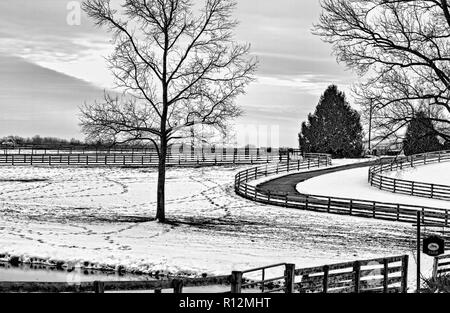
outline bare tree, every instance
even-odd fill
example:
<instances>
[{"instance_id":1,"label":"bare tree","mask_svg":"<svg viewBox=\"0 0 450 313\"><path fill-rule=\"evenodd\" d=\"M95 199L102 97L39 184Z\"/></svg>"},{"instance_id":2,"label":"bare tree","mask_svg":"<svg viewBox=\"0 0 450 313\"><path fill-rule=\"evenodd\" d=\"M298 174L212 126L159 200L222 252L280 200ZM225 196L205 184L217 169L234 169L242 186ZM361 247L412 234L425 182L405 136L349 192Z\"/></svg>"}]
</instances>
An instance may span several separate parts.
<instances>
[{"instance_id":1,"label":"bare tree","mask_svg":"<svg viewBox=\"0 0 450 313\"><path fill-rule=\"evenodd\" d=\"M404 129L414 115L424 103L439 110L440 114L432 116L433 122L439 125L435 130L440 137L450 141L450 8L447 0L424 0L420 1L404 0L322 0L321 4L323 9L319 22L314 28L314 33L320 35L324 41L332 44L338 60L357 72L363 78L361 83L355 86L355 92L360 101L367 108L373 108L373 118L379 122L373 125L383 126L383 138L397 135Z\"/></svg>"},{"instance_id":2,"label":"bare tree","mask_svg":"<svg viewBox=\"0 0 450 313\"><path fill-rule=\"evenodd\" d=\"M82 109L81 123L83 131L91 137L116 142L141 141L150 141L156 148L159 158L156 219L161 222L165 222L165 180L166 158L169 145L174 141L182 137L186 130L195 125L202 125L225 129L227 120L241 115L241 110L234 102L237 96L244 93L244 89L252 80L257 64L257 60L248 56L250 45L236 43L233 39L233 31L238 22L231 17L236 4L234 0L206 0L203 8L196 10L191 0L123 0L120 7L113 8L110 0L86 0L83 4L83 8L99 27L104 27L113 34L114 53L107 58L110 69L115 76L117 88L123 90L123 96L117 97L106 95L104 101L85 105Z\"/></svg>"}]
</instances>

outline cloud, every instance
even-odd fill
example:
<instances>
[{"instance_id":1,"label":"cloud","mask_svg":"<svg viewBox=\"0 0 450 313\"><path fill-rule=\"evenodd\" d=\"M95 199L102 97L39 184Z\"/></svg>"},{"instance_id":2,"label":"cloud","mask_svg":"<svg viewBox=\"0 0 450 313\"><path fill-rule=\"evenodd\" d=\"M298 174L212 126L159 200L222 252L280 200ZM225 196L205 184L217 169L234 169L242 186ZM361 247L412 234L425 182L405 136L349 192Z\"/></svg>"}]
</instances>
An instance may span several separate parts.
<instances>
[{"instance_id":1,"label":"cloud","mask_svg":"<svg viewBox=\"0 0 450 313\"><path fill-rule=\"evenodd\" d=\"M2 112L0 120L0 135L15 134L29 136L36 134L67 137L80 137L77 117L79 106L84 102L99 99L103 96L103 90L89 83L37 65L18 57L0 54L0 108Z\"/></svg>"},{"instance_id":2,"label":"cloud","mask_svg":"<svg viewBox=\"0 0 450 313\"><path fill-rule=\"evenodd\" d=\"M83 12L80 26L67 25L68 4L71 0L1 0L0 5L0 61L4 67L0 74L0 104L3 109L0 133L20 131L20 120L28 121L28 129L35 127L34 133L57 133L60 126L60 133L74 135L79 132L76 120L76 107L85 99L93 99L101 89L113 86L112 77L107 68L103 57L111 53L110 35L95 26ZM252 43L252 53L260 59L258 75L259 81L248 87L246 95L239 97L238 103L247 113L237 122L248 123L266 123L279 124L287 134L280 143L287 145L296 145L296 134L299 123L313 110L321 94L328 84L335 83L345 92L356 76L336 63L329 46L311 33L312 24L317 21L320 13L320 5L318 0L238 0L236 17L241 22L236 31L236 40ZM6 69L13 78L10 82L5 73ZM193 0L199 5L204 0ZM9 63L17 64L17 68L11 67ZM28 90L21 81L28 85Z\"/></svg>"},{"instance_id":3,"label":"cloud","mask_svg":"<svg viewBox=\"0 0 450 313\"><path fill-rule=\"evenodd\" d=\"M111 49L109 34L95 27L82 11L80 25L69 25L66 18L70 12L67 6L72 1L64 0L35 0L31 2L27 0L2 0L0 4L0 15L0 53L18 56L26 59L36 64L86 80L93 82L104 87L111 86L112 80L104 63L103 57L110 53Z\"/></svg>"}]
</instances>

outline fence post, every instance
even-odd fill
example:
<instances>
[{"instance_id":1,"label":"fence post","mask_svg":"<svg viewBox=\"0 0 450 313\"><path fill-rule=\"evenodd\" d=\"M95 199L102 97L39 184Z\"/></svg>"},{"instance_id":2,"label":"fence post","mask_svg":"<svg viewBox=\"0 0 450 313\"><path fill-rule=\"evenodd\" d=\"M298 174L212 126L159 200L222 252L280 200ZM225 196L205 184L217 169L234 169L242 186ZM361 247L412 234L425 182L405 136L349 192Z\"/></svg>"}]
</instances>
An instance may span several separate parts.
<instances>
[{"instance_id":1,"label":"fence post","mask_svg":"<svg viewBox=\"0 0 450 313\"><path fill-rule=\"evenodd\" d=\"M388 293L388 259L384 258L386 259L383 259L383 291L384 293Z\"/></svg>"},{"instance_id":2,"label":"fence post","mask_svg":"<svg viewBox=\"0 0 450 313\"><path fill-rule=\"evenodd\" d=\"M183 285L183 280L181 279L174 279L172 282L172 284L174 291L175 295L177 293L182 293Z\"/></svg>"},{"instance_id":3,"label":"fence post","mask_svg":"<svg viewBox=\"0 0 450 313\"><path fill-rule=\"evenodd\" d=\"M432 274L432 278L437 278L439 261L438 257L434 257L433 268Z\"/></svg>"},{"instance_id":4,"label":"fence post","mask_svg":"<svg viewBox=\"0 0 450 313\"><path fill-rule=\"evenodd\" d=\"M323 293L328 293L328 281L329 271L329 267L330 266L326 265L324 266L323 267L323 273L324 271L323 280Z\"/></svg>"},{"instance_id":5,"label":"fence post","mask_svg":"<svg viewBox=\"0 0 450 313\"><path fill-rule=\"evenodd\" d=\"M406 293L407 291L407 280L408 266L408 262L409 256L407 255L405 255L402 260L402 270L401 274L402 276L401 287L401 291L402 293Z\"/></svg>"},{"instance_id":6,"label":"fence post","mask_svg":"<svg viewBox=\"0 0 450 313\"><path fill-rule=\"evenodd\" d=\"M97 293L104 293L104 282L100 281L94 281L93 285L94 289L94 292Z\"/></svg>"},{"instance_id":7,"label":"fence post","mask_svg":"<svg viewBox=\"0 0 450 313\"><path fill-rule=\"evenodd\" d=\"M359 261L355 261L353 267L355 283L354 290L355 293L360 293L360 271L361 265Z\"/></svg>"},{"instance_id":8,"label":"fence post","mask_svg":"<svg viewBox=\"0 0 450 313\"><path fill-rule=\"evenodd\" d=\"M285 267L285 274L284 272L285 278L285 293L292 293L294 292L295 272L295 264L286 264Z\"/></svg>"},{"instance_id":9,"label":"fence post","mask_svg":"<svg viewBox=\"0 0 450 313\"><path fill-rule=\"evenodd\" d=\"M243 273L239 271L233 271L231 275L231 293L241 293L242 283L242 277Z\"/></svg>"}]
</instances>

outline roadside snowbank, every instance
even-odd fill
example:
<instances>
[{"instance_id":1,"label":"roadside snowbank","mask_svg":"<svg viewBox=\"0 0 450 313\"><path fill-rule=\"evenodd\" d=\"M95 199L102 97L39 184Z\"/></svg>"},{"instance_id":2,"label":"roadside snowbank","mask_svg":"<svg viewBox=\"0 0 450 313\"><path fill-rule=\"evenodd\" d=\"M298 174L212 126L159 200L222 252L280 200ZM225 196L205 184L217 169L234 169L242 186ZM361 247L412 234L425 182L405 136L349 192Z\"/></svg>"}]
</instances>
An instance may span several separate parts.
<instances>
[{"instance_id":1,"label":"roadside snowbank","mask_svg":"<svg viewBox=\"0 0 450 313\"><path fill-rule=\"evenodd\" d=\"M448 203L447 201L424 198L398 194L383 191L371 186L367 181L368 167L362 167L323 175L307 180L298 184L296 188L300 193L326 196L330 196L383 202L390 203L399 203L411 205L424 206L438 208L448 209Z\"/></svg>"},{"instance_id":2,"label":"roadside snowbank","mask_svg":"<svg viewBox=\"0 0 450 313\"><path fill-rule=\"evenodd\" d=\"M414 167L396 171L388 172L384 172L383 175L398 179L414 181L437 184L446 185L450 185L450 162L441 162L443 163L432 164Z\"/></svg>"},{"instance_id":3,"label":"roadside snowbank","mask_svg":"<svg viewBox=\"0 0 450 313\"><path fill-rule=\"evenodd\" d=\"M282 173L277 174L259 178L260 179L249 181L248 184L252 186L256 186L258 185L277 178L298 173L314 171L318 171L322 170L326 168L333 168L346 165L366 162L374 160L376 160L375 156L374 158L349 159L333 159L332 161L332 165L327 167L323 166L319 167L313 167L308 170L309 169L303 169L299 171L282 172ZM264 167L264 165L261 166Z\"/></svg>"}]
</instances>

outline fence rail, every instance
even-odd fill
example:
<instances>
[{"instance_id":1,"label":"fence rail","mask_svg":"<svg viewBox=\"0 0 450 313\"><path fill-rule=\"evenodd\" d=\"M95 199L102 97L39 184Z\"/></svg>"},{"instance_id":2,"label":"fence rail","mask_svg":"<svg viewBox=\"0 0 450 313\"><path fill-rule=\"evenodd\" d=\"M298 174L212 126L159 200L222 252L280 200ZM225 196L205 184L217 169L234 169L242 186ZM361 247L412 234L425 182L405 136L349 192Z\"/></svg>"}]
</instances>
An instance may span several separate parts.
<instances>
[{"instance_id":1,"label":"fence rail","mask_svg":"<svg viewBox=\"0 0 450 313\"><path fill-rule=\"evenodd\" d=\"M235 192L239 195L250 200L261 203L297 209L337 214L380 219L394 221L416 223L417 211L421 212L422 223L426 223L429 225L449 225L449 211L445 209L413 205L347 198L316 195L308 194L290 195L286 193L276 192L259 188L249 184L249 182L270 175L296 170L316 168L331 165L331 158L327 155L308 155L308 159L293 163L277 164L269 164L265 166L260 166L252 168L239 172L235 177Z\"/></svg>"},{"instance_id":2,"label":"fence rail","mask_svg":"<svg viewBox=\"0 0 450 313\"><path fill-rule=\"evenodd\" d=\"M301 276L301 281L296 284L296 288L301 292L314 292L335 293L352 292L356 293L365 292L380 292L384 293L393 292L399 292L406 293L407 283L408 255L393 257L342 263L317 267L295 270L295 276Z\"/></svg>"},{"instance_id":3,"label":"fence rail","mask_svg":"<svg viewBox=\"0 0 450 313\"><path fill-rule=\"evenodd\" d=\"M135 152L131 153L122 152L117 154L111 153L93 153L54 153L38 154L34 153L26 154L0 154L0 165L21 166L29 165L52 166L157 166L159 162L157 153L139 153ZM247 154L243 150L238 153L228 153L224 152L196 154L185 153L169 154L166 159L166 164L170 166L187 166L206 165L259 164L268 163L281 160L293 160L302 158L298 152L288 155L282 155L271 153L266 153L255 151Z\"/></svg>"},{"instance_id":4,"label":"fence rail","mask_svg":"<svg viewBox=\"0 0 450 313\"><path fill-rule=\"evenodd\" d=\"M446 275L450 274L450 254L445 254L447 255L442 255L434 258L433 271L432 277L435 278L439 276Z\"/></svg>"},{"instance_id":5,"label":"fence rail","mask_svg":"<svg viewBox=\"0 0 450 313\"><path fill-rule=\"evenodd\" d=\"M407 289L408 257L407 255L398 256L334 264L308 268L295 269L295 264L281 263L245 271L234 271L231 276L232 288L232 293L241 293L243 288L248 287L260 286L260 290L264 293L282 292L289 293L297 292L304 293L340 293L349 292L353 293L372 292L388 293L389 292L397 292L406 293ZM267 278L266 273L268 269L279 268L284 269L284 275L271 278ZM261 271L261 280L246 282L244 276L249 273ZM272 288L268 289L266 286L272 283Z\"/></svg>"},{"instance_id":6,"label":"fence rail","mask_svg":"<svg viewBox=\"0 0 450 313\"><path fill-rule=\"evenodd\" d=\"M368 180L371 185L383 190L395 193L405 194L409 195L444 200L450 200L450 185L445 185L398 179L383 175L383 173L390 171L390 172L423 165L450 161L450 150L446 151L441 151L414 155L406 157L401 157L390 163L391 164L378 165L370 167L368 174Z\"/></svg>"}]
</instances>

